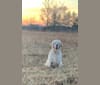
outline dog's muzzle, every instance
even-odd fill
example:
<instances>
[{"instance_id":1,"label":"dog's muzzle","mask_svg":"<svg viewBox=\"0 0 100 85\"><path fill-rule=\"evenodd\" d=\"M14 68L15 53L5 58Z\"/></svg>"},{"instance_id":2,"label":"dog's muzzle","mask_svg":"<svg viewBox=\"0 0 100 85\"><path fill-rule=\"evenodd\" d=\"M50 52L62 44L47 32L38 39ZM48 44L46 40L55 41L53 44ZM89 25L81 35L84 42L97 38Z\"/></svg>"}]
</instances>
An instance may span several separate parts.
<instances>
[{"instance_id":1,"label":"dog's muzzle","mask_svg":"<svg viewBox=\"0 0 100 85\"><path fill-rule=\"evenodd\" d=\"M56 45L56 49L59 49L59 45L57 43Z\"/></svg>"},{"instance_id":2,"label":"dog's muzzle","mask_svg":"<svg viewBox=\"0 0 100 85\"><path fill-rule=\"evenodd\" d=\"M52 47L55 49L56 49L56 50L60 48L60 47L57 43L56 45Z\"/></svg>"}]
</instances>

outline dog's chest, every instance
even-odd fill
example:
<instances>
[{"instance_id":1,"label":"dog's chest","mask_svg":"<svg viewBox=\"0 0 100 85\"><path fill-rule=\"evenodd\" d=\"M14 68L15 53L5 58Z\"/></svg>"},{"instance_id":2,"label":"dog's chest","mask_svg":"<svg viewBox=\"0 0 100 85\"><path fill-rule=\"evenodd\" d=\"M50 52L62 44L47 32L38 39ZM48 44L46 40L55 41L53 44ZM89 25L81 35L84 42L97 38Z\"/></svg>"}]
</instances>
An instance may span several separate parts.
<instances>
[{"instance_id":1,"label":"dog's chest","mask_svg":"<svg viewBox=\"0 0 100 85\"><path fill-rule=\"evenodd\" d=\"M53 52L52 59L52 61L57 63L59 58L59 52L55 52L57 53Z\"/></svg>"}]
</instances>

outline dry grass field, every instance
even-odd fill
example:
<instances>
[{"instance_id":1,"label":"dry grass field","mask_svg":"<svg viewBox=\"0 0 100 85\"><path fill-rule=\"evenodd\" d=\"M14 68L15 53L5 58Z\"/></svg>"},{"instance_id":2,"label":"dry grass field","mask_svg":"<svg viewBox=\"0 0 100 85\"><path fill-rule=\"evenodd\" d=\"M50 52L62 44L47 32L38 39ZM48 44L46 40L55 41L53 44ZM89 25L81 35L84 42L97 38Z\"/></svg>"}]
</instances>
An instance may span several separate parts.
<instances>
[{"instance_id":1,"label":"dry grass field","mask_svg":"<svg viewBox=\"0 0 100 85\"><path fill-rule=\"evenodd\" d=\"M68 83L68 80L71 75L73 75L75 78L76 79L79 77L78 72L78 54L78 33L69 33L63 32L65 33L59 32L42 32L30 31L22 30L22 84L25 85L77 85L75 81L72 81L72 83ZM56 69L50 68L48 68L44 66L44 64L47 58L48 53L50 49L50 42L55 39L60 39L63 43L62 51L63 55L63 60L64 66L60 68L54 68Z\"/></svg>"}]
</instances>

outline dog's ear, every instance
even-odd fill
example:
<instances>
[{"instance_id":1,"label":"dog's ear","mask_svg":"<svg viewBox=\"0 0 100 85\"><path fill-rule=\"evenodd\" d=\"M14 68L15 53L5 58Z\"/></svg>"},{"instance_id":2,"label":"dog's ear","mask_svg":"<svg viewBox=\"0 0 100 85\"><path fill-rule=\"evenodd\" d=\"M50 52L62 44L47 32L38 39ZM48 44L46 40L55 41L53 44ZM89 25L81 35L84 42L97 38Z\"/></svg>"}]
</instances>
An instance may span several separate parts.
<instances>
[{"instance_id":1,"label":"dog's ear","mask_svg":"<svg viewBox=\"0 0 100 85\"><path fill-rule=\"evenodd\" d=\"M63 43L61 41L61 47L63 47Z\"/></svg>"},{"instance_id":2,"label":"dog's ear","mask_svg":"<svg viewBox=\"0 0 100 85\"><path fill-rule=\"evenodd\" d=\"M59 40L61 48L62 46L63 48L63 44L61 40Z\"/></svg>"}]
</instances>

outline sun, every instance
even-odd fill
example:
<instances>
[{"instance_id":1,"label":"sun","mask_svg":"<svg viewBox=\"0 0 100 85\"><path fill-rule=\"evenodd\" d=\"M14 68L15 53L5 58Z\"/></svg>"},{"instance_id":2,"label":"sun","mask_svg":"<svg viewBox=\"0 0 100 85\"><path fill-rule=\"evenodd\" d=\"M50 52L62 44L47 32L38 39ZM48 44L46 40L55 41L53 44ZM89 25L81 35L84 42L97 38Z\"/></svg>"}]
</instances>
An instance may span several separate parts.
<instances>
[{"instance_id":1,"label":"sun","mask_svg":"<svg viewBox=\"0 0 100 85\"><path fill-rule=\"evenodd\" d=\"M34 8L40 8L42 5L42 0L22 0L22 11L23 9Z\"/></svg>"},{"instance_id":2,"label":"sun","mask_svg":"<svg viewBox=\"0 0 100 85\"><path fill-rule=\"evenodd\" d=\"M28 25L29 23L30 25L31 21L37 22L40 22L39 17L39 13L40 11L39 10L42 6L42 0L22 0L22 23L23 25L25 23L26 25L26 21ZM34 16L34 20L32 20L33 18Z\"/></svg>"}]
</instances>

